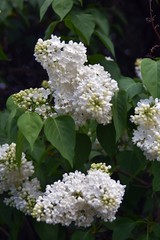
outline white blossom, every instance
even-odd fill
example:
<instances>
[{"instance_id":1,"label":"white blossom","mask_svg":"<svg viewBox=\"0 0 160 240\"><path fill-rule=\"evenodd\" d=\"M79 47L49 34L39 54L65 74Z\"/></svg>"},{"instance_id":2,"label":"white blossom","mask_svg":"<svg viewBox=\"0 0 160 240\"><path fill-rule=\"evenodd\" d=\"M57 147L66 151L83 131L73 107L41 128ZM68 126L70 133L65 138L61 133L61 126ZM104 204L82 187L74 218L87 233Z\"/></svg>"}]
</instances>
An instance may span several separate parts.
<instances>
[{"instance_id":1,"label":"white blossom","mask_svg":"<svg viewBox=\"0 0 160 240\"><path fill-rule=\"evenodd\" d=\"M16 144L14 143L9 144L4 144L0 146L0 193L4 193L2 192L7 191L13 186L20 186L21 183L30 176L34 173L34 168L32 162L33 161L27 161L27 160L24 153L22 153L21 163L19 167L18 164L16 160Z\"/></svg>"},{"instance_id":2,"label":"white blossom","mask_svg":"<svg viewBox=\"0 0 160 240\"><path fill-rule=\"evenodd\" d=\"M133 137L132 139L133 143L137 145L144 153L147 159L152 160L156 160L160 161L160 139L159 135L160 131L160 100L158 99L154 99L151 97L148 99L144 99L137 103L137 107L135 109L135 115L131 116L131 121L137 125L137 129L133 131Z\"/></svg>"},{"instance_id":3,"label":"white blossom","mask_svg":"<svg viewBox=\"0 0 160 240\"><path fill-rule=\"evenodd\" d=\"M9 206L14 207L18 210L22 211L24 213L29 215L31 214L37 198L41 195L42 195L42 192L40 190L40 183L37 178L33 178L35 179L24 181L19 187L13 186L10 189L9 193L10 197L4 199L5 204Z\"/></svg>"},{"instance_id":4,"label":"white blossom","mask_svg":"<svg viewBox=\"0 0 160 240\"><path fill-rule=\"evenodd\" d=\"M74 220L75 225L82 226L86 227L90 225L93 219L94 212L89 207L83 197L83 192L82 190L84 186L85 175L80 172L76 171L76 173L64 174L62 181L58 181L51 185L47 185L46 190L43 196L41 196L37 199L36 204L33 210L32 216L37 218L38 221L44 221L50 224L55 224L59 223L67 226L71 224Z\"/></svg>"},{"instance_id":5,"label":"white blossom","mask_svg":"<svg viewBox=\"0 0 160 240\"><path fill-rule=\"evenodd\" d=\"M42 64L43 68L47 71L49 78L48 84L50 89L53 93L54 103L54 107L57 114L60 115L68 114L72 116L78 126L84 125L86 121L94 119L99 123L103 124L107 124L112 120L111 107L112 105L111 100L114 94L118 89L117 82L111 78L111 76L103 67L98 64L85 66L85 64L87 61L86 49L82 42L76 43L70 40L69 43L61 42L60 39L55 36L52 36L51 39L44 41L42 39L38 40L38 41L35 47L35 54L36 60Z\"/></svg>"},{"instance_id":6,"label":"white blossom","mask_svg":"<svg viewBox=\"0 0 160 240\"><path fill-rule=\"evenodd\" d=\"M36 202L32 215L34 217L39 221L44 221L50 224L55 224L59 223L67 226L71 224L72 222L76 225L80 227L86 227L90 226L94 219L96 217L100 218L105 221L112 221L115 219L115 215L123 199L124 191L125 186L121 185L118 181L111 179L109 171L111 167L101 163L99 164L93 164L87 175L77 171L74 173L64 174L62 181L58 181L51 185L47 185L44 195L39 197Z\"/></svg>"},{"instance_id":7,"label":"white blossom","mask_svg":"<svg viewBox=\"0 0 160 240\"><path fill-rule=\"evenodd\" d=\"M48 99L51 92L49 88L46 89L42 88L31 88L29 89L21 90L21 91L17 93L12 95L12 98L14 102L18 107L23 109L27 112L35 112L39 114L44 119L48 118L46 117L51 117L55 116L54 110L53 106L51 106Z\"/></svg>"}]
</instances>

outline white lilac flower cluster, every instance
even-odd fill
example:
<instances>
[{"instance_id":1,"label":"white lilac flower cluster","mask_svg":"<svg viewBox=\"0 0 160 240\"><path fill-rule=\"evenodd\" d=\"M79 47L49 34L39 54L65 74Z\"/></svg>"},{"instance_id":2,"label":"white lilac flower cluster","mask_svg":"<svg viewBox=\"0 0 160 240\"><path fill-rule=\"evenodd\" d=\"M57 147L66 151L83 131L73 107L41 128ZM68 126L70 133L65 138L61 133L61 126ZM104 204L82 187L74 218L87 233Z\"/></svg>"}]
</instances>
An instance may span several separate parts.
<instances>
[{"instance_id":1,"label":"white lilac flower cluster","mask_svg":"<svg viewBox=\"0 0 160 240\"><path fill-rule=\"evenodd\" d=\"M141 70L141 65L142 59L141 58L137 58L134 64L135 64L135 72L136 76L140 79L142 79Z\"/></svg>"},{"instance_id":2,"label":"white lilac flower cluster","mask_svg":"<svg viewBox=\"0 0 160 240\"><path fill-rule=\"evenodd\" d=\"M28 89L22 90L21 91L17 93L12 95L12 98L15 104L20 108L24 109L24 111L32 112L36 112L37 113L44 119L48 118L46 117L50 117L54 116L54 109L49 103L49 96L51 93L49 89L41 88L32 88Z\"/></svg>"},{"instance_id":3,"label":"white lilac flower cluster","mask_svg":"<svg viewBox=\"0 0 160 240\"><path fill-rule=\"evenodd\" d=\"M160 100L156 98L157 99L153 99L153 97L148 98L150 99L144 99L139 102L138 103L136 108L135 109L135 115L131 117L131 121L135 124L137 125L137 129L133 131L133 137L132 139L133 143L137 145L144 153L144 154L148 160L155 160L160 161Z\"/></svg>"},{"instance_id":4,"label":"white lilac flower cluster","mask_svg":"<svg viewBox=\"0 0 160 240\"><path fill-rule=\"evenodd\" d=\"M27 160L24 153L22 153L22 155L21 164L19 168L17 161L16 160L16 144L14 143L9 144L4 144L0 146L0 191L1 195L4 191L8 191L12 186L16 186L17 187L25 180L34 173L34 168L31 161L27 161Z\"/></svg>"},{"instance_id":5,"label":"white lilac flower cluster","mask_svg":"<svg viewBox=\"0 0 160 240\"><path fill-rule=\"evenodd\" d=\"M109 171L111 167L101 163L99 164L93 164L90 169L86 175L78 171L73 172L75 173L64 174L63 179L58 181L51 185L47 185L45 193L36 200L35 206L33 209L32 216L36 218L38 222L39 221L43 221L49 224L55 224L59 223L67 226L73 223L79 227L88 227L94 221L95 217L100 218L105 221L112 221L115 219L115 215L122 201L124 193L125 186L121 185L119 181L116 182L115 180L111 179Z\"/></svg>"},{"instance_id":6,"label":"white lilac flower cluster","mask_svg":"<svg viewBox=\"0 0 160 240\"><path fill-rule=\"evenodd\" d=\"M49 87L53 93L54 101L55 105L54 108L58 115L69 114L73 117L77 125L83 125L89 119L93 119L102 124L106 124L110 122L112 117L111 112L111 105L112 107L111 99L114 94L118 89L117 82L111 78L110 74L99 64L91 65L84 65L87 61L86 49L83 43L78 43L71 41L68 43L66 43L56 36L52 36L51 39L44 41L41 39L39 39L35 47L35 56L37 61L40 62L43 67L47 71L49 78Z\"/></svg>"},{"instance_id":7,"label":"white lilac flower cluster","mask_svg":"<svg viewBox=\"0 0 160 240\"><path fill-rule=\"evenodd\" d=\"M24 152L22 155L21 165L19 167L16 161L16 146L14 142L9 145L5 144L0 147L0 193L7 192L8 196L4 198L4 203L9 206L14 207L26 214L30 215L37 219L37 221L44 221L49 224L55 224L59 223L67 226L73 223L77 226L82 227L89 227L96 217L106 221L112 221L115 219L115 215L122 201L125 188L118 180L117 182L110 177L110 166L106 166L104 163L92 164L90 169L86 175L78 171L72 172L63 175L63 179L56 182L50 185L47 185L45 193L41 192L40 181L36 178L30 179L34 172L34 168L31 161L27 161Z\"/></svg>"},{"instance_id":8,"label":"white lilac flower cluster","mask_svg":"<svg viewBox=\"0 0 160 240\"><path fill-rule=\"evenodd\" d=\"M32 178L34 179L23 181L20 186L17 187L14 185L10 188L9 193L9 197L4 199L4 203L9 206L14 207L18 210L19 210L26 214L30 215L36 202L36 200L42 193L40 190L40 183L38 179L36 178Z\"/></svg>"},{"instance_id":9,"label":"white lilac flower cluster","mask_svg":"<svg viewBox=\"0 0 160 240\"><path fill-rule=\"evenodd\" d=\"M16 144L14 143L9 144L4 144L0 146L0 194L7 192L9 196L7 199L6 197L4 201L7 205L15 207L20 210L26 214L29 214L35 203L35 199L40 195L40 190L39 192L40 186L39 182L36 178L31 180L29 178L33 175L34 171L34 167L32 163L32 161L28 161L24 153L22 153L21 163L20 166L18 164L16 160Z\"/></svg>"}]
</instances>

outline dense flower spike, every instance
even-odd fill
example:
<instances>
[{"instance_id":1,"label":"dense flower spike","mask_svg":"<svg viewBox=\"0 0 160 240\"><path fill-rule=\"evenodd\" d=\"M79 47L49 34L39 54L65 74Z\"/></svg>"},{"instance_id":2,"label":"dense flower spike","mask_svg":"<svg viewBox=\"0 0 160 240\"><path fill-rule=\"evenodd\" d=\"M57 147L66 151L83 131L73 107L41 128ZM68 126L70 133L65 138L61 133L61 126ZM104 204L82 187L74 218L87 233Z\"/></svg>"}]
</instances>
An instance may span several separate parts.
<instances>
[{"instance_id":1,"label":"dense flower spike","mask_svg":"<svg viewBox=\"0 0 160 240\"><path fill-rule=\"evenodd\" d=\"M21 183L34 173L34 168L31 161L27 161L27 160L24 153L22 153L22 155L21 164L19 168L17 161L16 160L16 144L14 143L9 144L11 145L5 144L0 146L0 193L4 193L2 192L7 191L13 186L15 186L17 187L21 185Z\"/></svg>"},{"instance_id":2,"label":"dense flower spike","mask_svg":"<svg viewBox=\"0 0 160 240\"><path fill-rule=\"evenodd\" d=\"M149 99L145 99L138 102L137 106L135 109L135 115L131 117L131 121L135 123L137 126L137 130L134 130L132 139L134 144L135 144L140 148L141 148L145 155L147 159L152 160L156 160L160 161L160 135L159 137L160 129L160 100L158 99L153 99L151 96Z\"/></svg>"},{"instance_id":3,"label":"dense flower spike","mask_svg":"<svg viewBox=\"0 0 160 240\"><path fill-rule=\"evenodd\" d=\"M37 199L32 215L34 217L39 221L44 221L50 224L55 224L60 223L67 226L73 222L74 222L76 226L83 227L90 226L94 219L96 217L100 218L105 221L112 221L115 219L115 215L121 203L124 193L125 186L121 185L118 181L111 179L108 173L110 166L105 166L105 164L94 164L91 169L86 176L82 173L77 171L75 173L65 174L64 173L62 181L55 182L55 183L46 187L46 191L43 196L41 196Z\"/></svg>"},{"instance_id":4,"label":"dense flower spike","mask_svg":"<svg viewBox=\"0 0 160 240\"><path fill-rule=\"evenodd\" d=\"M36 200L42 193L40 190L40 183L37 178L33 178L35 179L24 181L19 187L13 186L10 189L9 193L10 197L4 199L4 201L6 205L14 207L19 210L26 214L28 214L30 215L32 211L35 204Z\"/></svg>"},{"instance_id":5,"label":"dense flower spike","mask_svg":"<svg viewBox=\"0 0 160 240\"><path fill-rule=\"evenodd\" d=\"M74 119L77 125L84 125L87 120L93 119L102 124L108 124L111 120L112 117L111 112L111 100L114 93L118 90L118 86L116 81L112 79L109 73L105 71L103 67L98 64L86 66L84 65L87 60L86 50L85 46L81 43L76 43L70 40L69 43L61 42L59 37L54 36L49 40L44 41L41 39L39 39L35 47L35 56L37 61L41 63L43 67L47 72L49 76L49 87L53 93L54 100L55 106L55 110L58 115L70 114Z\"/></svg>"},{"instance_id":6,"label":"dense flower spike","mask_svg":"<svg viewBox=\"0 0 160 240\"><path fill-rule=\"evenodd\" d=\"M74 221L76 225L86 227L90 225L93 220L94 212L90 209L83 196L83 191L85 179L85 175L80 172L76 171L75 173L64 174L62 181L58 181L51 185L47 185L45 194L39 197L33 210L32 216L37 218L38 221L44 221L50 224L55 224L60 223L67 226L71 224Z\"/></svg>"},{"instance_id":7,"label":"dense flower spike","mask_svg":"<svg viewBox=\"0 0 160 240\"><path fill-rule=\"evenodd\" d=\"M86 182L84 190L84 197L87 202L91 208L93 208L95 212L95 215L105 221L112 221L115 219L115 215L122 201L122 199L124 194L124 190L125 186L121 185L119 181L116 182L115 180L111 179L110 175L104 170L104 166L98 170L94 169L95 170L90 170L88 171L88 175L86 177ZM110 169L110 166L107 168ZM100 169L102 168L103 170Z\"/></svg>"},{"instance_id":8,"label":"dense flower spike","mask_svg":"<svg viewBox=\"0 0 160 240\"><path fill-rule=\"evenodd\" d=\"M51 93L49 89L39 88L34 88L36 89L31 88L30 89L22 90L18 93L12 95L12 98L14 102L18 107L23 109L26 111L31 112L35 112L39 114L44 119L48 118L46 117L50 117L54 116L54 108L51 106L50 106L48 98Z\"/></svg>"}]
</instances>

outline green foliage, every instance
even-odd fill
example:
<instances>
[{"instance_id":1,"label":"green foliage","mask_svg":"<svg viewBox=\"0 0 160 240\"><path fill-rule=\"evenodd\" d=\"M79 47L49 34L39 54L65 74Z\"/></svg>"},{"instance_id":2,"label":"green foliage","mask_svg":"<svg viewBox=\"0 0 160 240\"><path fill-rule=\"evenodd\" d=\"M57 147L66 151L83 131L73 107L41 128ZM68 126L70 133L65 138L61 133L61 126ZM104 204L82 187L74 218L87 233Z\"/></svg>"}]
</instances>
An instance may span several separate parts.
<instances>
[{"instance_id":1,"label":"green foliage","mask_svg":"<svg viewBox=\"0 0 160 240\"><path fill-rule=\"evenodd\" d=\"M113 98L113 109L112 107L113 115L113 119L116 132L116 141L121 137L125 130L127 125L127 97L128 97L125 91L121 90L117 92Z\"/></svg>"},{"instance_id":2,"label":"green foliage","mask_svg":"<svg viewBox=\"0 0 160 240\"><path fill-rule=\"evenodd\" d=\"M61 154L64 158L68 160L71 166L73 167L73 163L75 144L75 126L74 122L72 118L68 116L62 116L51 119L53 118L49 118L45 121L44 126L44 132L48 140Z\"/></svg>"},{"instance_id":3,"label":"green foliage","mask_svg":"<svg viewBox=\"0 0 160 240\"><path fill-rule=\"evenodd\" d=\"M43 4L40 9L40 19L41 21L46 12L48 8L51 4L53 0L45 0L43 3Z\"/></svg>"},{"instance_id":4,"label":"green foliage","mask_svg":"<svg viewBox=\"0 0 160 240\"><path fill-rule=\"evenodd\" d=\"M110 157L113 157L116 151L116 134L115 129L113 125L114 124L109 124L105 126L101 125L98 125L97 128L97 136L98 140L103 148Z\"/></svg>"},{"instance_id":5,"label":"green foliage","mask_svg":"<svg viewBox=\"0 0 160 240\"><path fill-rule=\"evenodd\" d=\"M94 240L95 239L94 235L89 232L91 231L83 231L79 230L77 231L76 231L72 234L71 239L72 240Z\"/></svg>"},{"instance_id":6,"label":"green foliage","mask_svg":"<svg viewBox=\"0 0 160 240\"><path fill-rule=\"evenodd\" d=\"M140 82L136 82L132 79L127 77L122 77L118 80L119 88L122 90L126 91L128 95L129 99L131 99L136 95L140 94L143 90L143 84Z\"/></svg>"},{"instance_id":7,"label":"green foliage","mask_svg":"<svg viewBox=\"0 0 160 240\"><path fill-rule=\"evenodd\" d=\"M23 148L24 137L23 134L21 132L20 130L17 135L16 148L16 160L19 168L21 165L22 154Z\"/></svg>"},{"instance_id":8,"label":"green foliage","mask_svg":"<svg viewBox=\"0 0 160 240\"><path fill-rule=\"evenodd\" d=\"M40 240L52 240L50 239L58 240L60 239L59 236L60 238L59 234L60 236L59 230L60 230L58 225L54 226L45 224L40 222L34 221L33 223L35 228L35 232L36 231L38 235ZM61 238L62 240L64 239L62 238Z\"/></svg>"},{"instance_id":9,"label":"green foliage","mask_svg":"<svg viewBox=\"0 0 160 240\"><path fill-rule=\"evenodd\" d=\"M90 14L78 11L73 11L66 17L65 22L66 26L71 29L74 33L74 34L79 36L81 41L88 45L89 45L90 40L91 36L93 33L95 25L94 19L92 15Z\"/></svg>"},{"instance_id":10,"label":"green foliage","mask_svg":"<svg viewBox=\"0 0 160 240\"><path fill-rule=\"evenodd\" d=\"M141 64L142 74L143 82L150 94L155 98L160 98L160 60L156 61L151 59L146 59L148 58L144 59L143 60Z\"/></svg>"},{"instance_id":11,"label":"green foliage","mask_svg":"<svg viewBox=\"0 0 160 240\"><path fill-rule=\"evenodd\" d=\"M75 150L74 165L75 169L81 168L87 160L88 160L91 149L91 142L89 137L85 134L81 133L77 133L76 136L76 143Z\"/></svg>"},{"instance_id":12,"label":"green foliage","mask_svg":"<svg viewBox=\"0 0 160 240\"><path fill-rule=\"evenodd\" d=\"M124 219L118 220L113 232L113 236L112 239L115 240L123 240L130 239L129 237L133 236L131 234L131 233L136 226L136 222L134 220L126 218L122 218Z\"/></svg>"},{"instance_id":13,"label":"green foliage","mask_svg":"<svg viewBox=\"0 0 160 240\"><path fill-rule=\"evenodd\" d=\"M110 39L107 35L97 30L95 33L98 37L103 43L106 47L112 54L114 56L115 56L115 52L113 44Z\"/></svg>"},{"instance_id":14,"label":"green foliage","mask_svg":"<svg viewBox=\"0 0 160 240\"><path fill-rule=\"evenodd\" d=\"M23 114L19 117L17 124L21 132L27 140L29 143L32 150L33 150L33 146L35 142L38 137L41 130L43 126L43 123L40 117L37 113L31 113L27 112Z\"/></svg>"},{"instance_id":15,"label":"green foliage","mask_svg":"<svg viewBox=\"0 0 160 240\"><path fill-rule=\"evenodd\" d=\"M60 15L59 16L62 21L64 18L69 12L72 8L73 4L73 0L53 0L52 2L52 6L53 10L58 14L56 15Z\"/></svg>"}]
</instances>

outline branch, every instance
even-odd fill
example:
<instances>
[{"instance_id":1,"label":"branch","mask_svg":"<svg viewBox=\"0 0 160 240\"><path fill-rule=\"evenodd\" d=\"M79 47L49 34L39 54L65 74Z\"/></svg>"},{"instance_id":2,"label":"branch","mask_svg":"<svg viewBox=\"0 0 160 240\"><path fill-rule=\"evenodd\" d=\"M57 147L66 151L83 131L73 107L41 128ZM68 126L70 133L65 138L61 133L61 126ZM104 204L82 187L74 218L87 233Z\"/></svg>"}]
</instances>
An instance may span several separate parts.
<instances>
[{"instance_id":1,"label":"branch","mask_svg":"<svg viewBox=\"0 0 160 240\"><path fill-rule=\"evenodd\" d=\"M150 183L147 182L138 177L132 175L124 170L118 168L117 171L117 172L122 174L126 176L134 179L145 187L148 188L150 187Z\"/></svg>"},{"instance_id":2,"label":"branch","mask_svg":"<svg viewBox=\"0 0 160 240\"><path fill-rule=\"evenodd\" d=\"M158 38L160 41L160 34L157 29L159 28L159 26L157 23L155 26L155 19L156 15L153 16L152 12L153 14L152 5L152 0L149 0L149 7L150 17L145 19L152 24L152 27Z\"/></svg>"}]
</instances>

